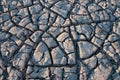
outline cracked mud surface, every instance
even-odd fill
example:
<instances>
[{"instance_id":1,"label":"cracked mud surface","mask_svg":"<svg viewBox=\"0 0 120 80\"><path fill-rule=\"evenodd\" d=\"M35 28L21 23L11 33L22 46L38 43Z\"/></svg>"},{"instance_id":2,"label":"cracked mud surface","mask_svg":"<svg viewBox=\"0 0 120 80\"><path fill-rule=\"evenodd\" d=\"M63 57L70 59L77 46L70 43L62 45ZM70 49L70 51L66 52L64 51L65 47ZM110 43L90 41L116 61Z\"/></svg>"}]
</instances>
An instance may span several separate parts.
<instances>
[{"instance_id":1,"label":"cracked mud surface","mask_svg":"<svg viewBox=\"0 0 120 80\"><path fill-rule=\"evenodd\" d=\"M120 0L0 0L0 80L120 80Z\"/></svg>"}]
</instances>

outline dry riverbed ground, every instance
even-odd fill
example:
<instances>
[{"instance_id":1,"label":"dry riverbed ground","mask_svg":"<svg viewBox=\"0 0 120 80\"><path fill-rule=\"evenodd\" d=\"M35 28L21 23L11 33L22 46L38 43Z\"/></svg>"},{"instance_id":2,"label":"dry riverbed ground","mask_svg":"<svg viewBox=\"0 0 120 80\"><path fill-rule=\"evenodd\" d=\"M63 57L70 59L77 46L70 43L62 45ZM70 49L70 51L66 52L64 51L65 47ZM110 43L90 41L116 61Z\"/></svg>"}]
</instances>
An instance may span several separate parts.
<instances>
[{"instance_id":1,"label":"dry riverbed ground","mask_svg":"<svg viewBox=\"0 0 120 80\"><path fill-rule=\"evenodd\" d=\"M120 80L120 0L0 0L0 80Z\"/></svg>"}]
</instances>

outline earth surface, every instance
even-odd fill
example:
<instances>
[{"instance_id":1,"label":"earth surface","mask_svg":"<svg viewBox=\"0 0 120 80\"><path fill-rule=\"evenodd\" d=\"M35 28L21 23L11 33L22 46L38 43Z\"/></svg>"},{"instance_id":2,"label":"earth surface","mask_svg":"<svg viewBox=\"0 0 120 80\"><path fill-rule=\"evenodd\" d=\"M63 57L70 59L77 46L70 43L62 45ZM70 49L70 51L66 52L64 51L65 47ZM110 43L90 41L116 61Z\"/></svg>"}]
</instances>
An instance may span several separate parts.
<instances>
[{"instance_id":1,"label":"earth surface","mask_svg":"<svg viewBox=\"0 0 120 80\"><path fill-rule=\"evenodd\" d=\"M120 80L120 0L0 0L0 80Z\"/></svg>"}]
</instances>

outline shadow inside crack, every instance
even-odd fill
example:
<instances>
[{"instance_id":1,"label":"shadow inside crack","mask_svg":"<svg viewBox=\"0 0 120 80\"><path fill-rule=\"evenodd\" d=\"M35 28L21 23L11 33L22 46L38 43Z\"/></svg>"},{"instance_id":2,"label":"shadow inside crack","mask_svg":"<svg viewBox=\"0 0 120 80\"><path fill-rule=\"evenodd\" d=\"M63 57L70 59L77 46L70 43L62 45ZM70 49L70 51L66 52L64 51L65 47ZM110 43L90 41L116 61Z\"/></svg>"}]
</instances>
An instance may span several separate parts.
<instances>
[{"instance_id":1,"label":"shadow inside crack","mask_svg":"<svg viewBox=\"0 0 120 80\"><path fill-rule=\"evenodd\" d=\"M0 0L0 13L4 12L3 11L2 4L2 0Z\"/></svg>"}]
</instances>

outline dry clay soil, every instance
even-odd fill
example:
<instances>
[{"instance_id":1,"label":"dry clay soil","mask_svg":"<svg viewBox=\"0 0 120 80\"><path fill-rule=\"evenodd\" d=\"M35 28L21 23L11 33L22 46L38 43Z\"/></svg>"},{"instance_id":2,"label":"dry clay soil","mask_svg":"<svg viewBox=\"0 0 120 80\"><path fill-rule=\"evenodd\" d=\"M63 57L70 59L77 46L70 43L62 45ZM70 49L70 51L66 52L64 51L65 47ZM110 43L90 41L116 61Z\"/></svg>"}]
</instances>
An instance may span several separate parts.
<instances>
[{"instance_id":1,"label":"dry clay soil","mask_svg":"<svg viewBox=\"0 0 120 80\"><path fill-rule=\"evenodd\" d=\"M120 0L0 0L0 80L120 80Z\"/></svg>"}]
</instances>

